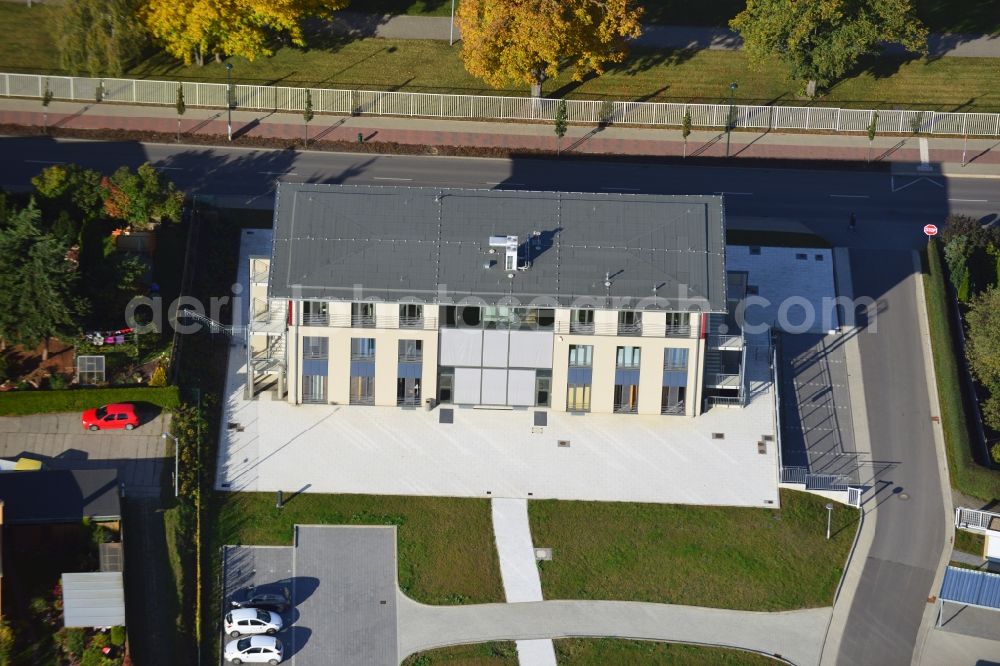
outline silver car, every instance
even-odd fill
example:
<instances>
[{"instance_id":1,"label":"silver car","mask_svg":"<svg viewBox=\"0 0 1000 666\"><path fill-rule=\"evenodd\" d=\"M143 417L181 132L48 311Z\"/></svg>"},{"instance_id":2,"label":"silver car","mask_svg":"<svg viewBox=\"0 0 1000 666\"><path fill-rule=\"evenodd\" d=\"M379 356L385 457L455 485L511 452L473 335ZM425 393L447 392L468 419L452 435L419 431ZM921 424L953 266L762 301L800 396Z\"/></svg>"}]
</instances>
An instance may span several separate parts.
<instances>
[{"instance_id":1,"label":"silver car","mask_svg":"<svg viewBox=\"0 0 1000 666\"><path fill-rule=\"evenodd\" d=\"M233 664L249 664L264 663L274 666L280 663L283 657L283 647L281 641L274 637L257 635L238 639L230 642L225 646L224 655L225 660Z\"/></svg>"},{"instance_id":2,"label":"silver car","mask_svg":"<svg viewBox=\"0 0 1000 666\"><path fill-rule=\"evenodd\" d=\"M273 635L282 629L283 623L281 616L273 612L256 608L239 608L227 613L224 619L224 629L226 633L233 637L241 635L262 634Z\"/></svg>"}]
</instances>

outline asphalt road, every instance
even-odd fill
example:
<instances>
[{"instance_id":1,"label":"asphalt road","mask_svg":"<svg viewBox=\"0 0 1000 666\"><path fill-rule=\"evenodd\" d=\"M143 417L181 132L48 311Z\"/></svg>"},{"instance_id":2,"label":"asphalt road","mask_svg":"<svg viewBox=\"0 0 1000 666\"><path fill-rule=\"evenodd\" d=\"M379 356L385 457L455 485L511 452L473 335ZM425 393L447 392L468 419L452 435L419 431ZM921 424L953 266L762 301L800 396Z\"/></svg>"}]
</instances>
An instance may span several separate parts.
<instances>
[{"instance_id":1,"label":"asphalt road","mask_svg":"<svg viewBox=\"0 0 1000 666\"><path fill-rule=\"evenodd\" d=\"M269 206L275 181L343 182L408 186L453 186L685 194L726 193L727 224L740 228L810 230L836 245L851 247L855 291L884 302L876 334L860 336L874 459L895 462L874 502L881 501L874 545L863 570L863 582L856 595L842 649L842 664L908 664L943 540L942 505L930 424L930 407L917 328L917 317L910 251L923 245L922 225L942 222L948 213L968 214L992 222L1000 211L1000 188L997 180L892 175L885 171L777 169L519 159L515 160L348 154L56 140L41 138L0 138L0 186L27 188L30 178L47 164L71 161L110 172L119 165L150 161L190 192L236 197L241 205ZM849 232L846 223L851 212L857 213L858 230Z\"/></svg>"},{"instance_id":2,"label":"asphalt road","mask_svg":"<svg viewBox=\"0 0 1000 666\"><path fill-rule=\"evenodd\" d=\"M941 520L943 499L941 494L931 422L932 412L926 379L926 371L918 326L915 280L905 278L914 272L911 251L851 250L851 266L856 295L870 295L880 302L876 334L861 333L858 338L862 363L872 456L875 463L893 463L876 483L874 495L866 494L867 507L874 503L878 506L873 544L863 565L861 580L848 619L837 664L909 665L922 615L944 543L945 530Z\"/></svg>"}]
</instances>

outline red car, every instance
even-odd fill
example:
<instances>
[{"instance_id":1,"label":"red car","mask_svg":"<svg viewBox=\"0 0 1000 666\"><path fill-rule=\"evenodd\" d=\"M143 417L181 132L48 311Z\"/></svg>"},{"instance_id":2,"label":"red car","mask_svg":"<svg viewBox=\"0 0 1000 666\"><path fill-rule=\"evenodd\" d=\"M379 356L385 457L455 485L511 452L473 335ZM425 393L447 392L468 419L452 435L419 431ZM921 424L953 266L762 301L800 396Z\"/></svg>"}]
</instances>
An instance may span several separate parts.
<instances>
[{"instance_id":1,"label":"red car","mask_svg":"<svg viewBox=\"0 0 1000 666\"><path fill-rule=\"evenodd\" d=\"M132 404L125 403L121 404L110 404L83 412L81 420L84 428L93 431L108 429L120 429L131 430L139 425L139 418Z\"/></svg>"}]
</instances>

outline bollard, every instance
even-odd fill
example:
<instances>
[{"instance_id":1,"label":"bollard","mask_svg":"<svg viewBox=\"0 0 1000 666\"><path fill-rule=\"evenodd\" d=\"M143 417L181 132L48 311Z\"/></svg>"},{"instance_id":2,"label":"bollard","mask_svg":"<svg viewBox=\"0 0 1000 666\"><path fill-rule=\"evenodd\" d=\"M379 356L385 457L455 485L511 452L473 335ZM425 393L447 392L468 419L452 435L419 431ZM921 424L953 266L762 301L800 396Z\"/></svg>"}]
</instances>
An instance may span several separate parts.
<instances>
[{"instance_id":1,"label":"bollard","mask_svg":"<svg viewBox=\"0 0 1000 666\"><path fill-rule=\"evenodd\" d=\"M359 144L363 144L364 143L364 139L363 135L360 131L357 135L357 140Z\"/></svg>"},{"instance_id":2,"label":"bollard","mask_svg":"<svg viewBox=\"0 0 1000 666\"><path fill-rule=\"evenodd\" d=\"M277 490L277 495L276 508L280 509L283 508L283 493L280 489L278 492Z\"/></svg>"}]
</instances>

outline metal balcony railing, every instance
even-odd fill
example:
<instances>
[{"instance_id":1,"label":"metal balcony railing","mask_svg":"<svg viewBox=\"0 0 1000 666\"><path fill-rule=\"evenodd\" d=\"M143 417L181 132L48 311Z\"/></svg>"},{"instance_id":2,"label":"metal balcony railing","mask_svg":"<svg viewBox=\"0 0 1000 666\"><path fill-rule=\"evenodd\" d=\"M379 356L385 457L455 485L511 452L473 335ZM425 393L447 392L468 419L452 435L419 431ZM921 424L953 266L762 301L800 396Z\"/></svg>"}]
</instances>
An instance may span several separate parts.
<instances>
[{"instance_id":1,"label":"metal balcony railing","mask_svg":"<svg viewBox=\"0 0 1000 666\"><path fill-rule=\"evenodd\" d=\"M570 321L568 332L572 334L590 335L595 333L595 324L592 322L578 322Z\"/></svg>"},{"instance_id":2,"label":"metal balcony railing","mask_svg":"<svg viewBox=\"0 0 1000 666\"><path fill-rule=\"evenodd\" d=\"M633 414L637 412L637 404L631 404L615 403L612 410L616 413L633 413Z\"/></svg>"},{"instance_id":3,"label":"metal balcony railing","mask_svg":"<svg viewBox=\"0 0 1000 666\"><path fill-rule=\"evenodd\" d=\"M398 322L398 328L424 328L425 322L423 317L399 317Z\"/></svg>"},{"instance_id":4,"label":"metal balcony railing","mask_svg":"<svg viewBox=\"0 0 1000 666\"><path fill-rule=\"evenodd\" d=\"M252 258L251 262L250 279L253 284L267 284L269 273L269 259L257 258Z\"/></svg>"},{"instance_id":5,"label":"metal balcony railing","mask_svg":"<svg viewBox=\"0 0 1000 666\"><path fill-rule=\"evenodd\" d=\"M640 360L626 360L628 361L619 360L616 364L616 368L621 369L636 369L640 368Z\"/></svg>"},{"instance_id":6,"label":"metal balcony railing","mask_svg":"<svg viewBox=\"0 0 1000 666\"><path fill-rule=\"evenodd\" d=\"M398 361L405 363L417 363L422 362L422 352L399 352L398 355Z\"/></svg>"},{"instance_id":7,"label":"metal balcony railing","mask_svg":"<svg viewBox=\"0 0 1000 666\"><path fill-rule=\"evenodd\" d=\"M325 351L319 351L307 349L303 351L303 359L310 360L328 360L328 353Z\"/></svg>"},{"instance_id":8,"label":"metal balcony railing","mask_svg":"<svg viewBox=\"0 0 1000 666\"><path fill-rule=\"evenodd\" d=\"M585 402L573 402L567 403L567 411L574 412L589 412L591 408L589 400Z\"/></svg>"},{"instance_id":9,"label":"metal balcony railing","mask_svg":"<svg viewBox=\"0 0 1000 666\"><path fill-rule=\"evenodd\" d=\"M329 326L330 316L328 313L303 313L302 318L302 325L309 326Z\"/></svg>"},{"instance_id":10,"label":"metal balcony railing","mask_svg":"<svg viewBox=\"0 0 1000 666\"><path fill-rule=\"evenodd\" d=\"M631 323L619 322L617 325L617 335L622 336L642 336L642 325L641 320L637 322L629 322Z\"/></svg>"},{"instance_id":11,"label":"metal balcony railing","mask_svg":"<svg viewBox=\"0 0 1000 666\"><path fill-rule=\"evenodd\" d=\"M663 371L687 371L688 367L687 363L683 363L683 364L665 360L663 366Z\"/></svg>"},{"instance_id":12,"label":"metal balcony railing","mask_svg":"<svg viewBox=\"0 0 1000 666\"><path fill-rule=\"evenodd\" d=\"M592 368L592 361L575 360L571 359L568 364L568 367L575 368Z\"/></svg>"},{"instance_id":13,"label":"metal balcony railing","mask_svg":"<svg viewBox=\"0 0 1000 666\"><path fill-rule=\"evenodd\" d=\"M407 396L403 397L397 397L397 406L420 406L421 401L419 396Z\"/></svg>"},{"instance_id":14,"label":"metal balcony railing","mask_svg":"<svg viewBox=\"0 0 1000 666\"><path fill-rule=\"evenodd\" d=\"M352 351L350 356L351 360L355 360L374 361L375 357L375 351Z\"/></svg>"},{"instance_id":15,"label":"metal balcony railing","mask_svg":"<svg viewBox=\"0 0 1000 666\"><path fill-rule=\"evenodd\" d=\"M358 328L376 328L376 320L374 316L360 315L351 315L351 327Z\"/></svg>"},{"instance_id":16,"label":"metal balcony railing","mask_svg":"<svg viewBox=\"0 0 1000 666\"><path fill-rule=\"evenodd\" d=\"M362 405L373 406L375 401L373 395L351 395L349 401L349 405Z\"/></svg>"},{"instance_id":17,"label":"metal balcony railing","mask_svg":"<svg viewBox=\"0 0 1000 666\"><path fill-rule=\"evenodd\" d=\"M692 336L692 327L689 325L666 325L664 337L671 337L688 338Z\"/></svg>"},{"instance_id":18,"label":"metal balcony railing","mask_svg":"<svg viewBox=\"0 0 1000 666\"><path fill-rule=\"evenodd\" d=\"M683 400L673 405L661 405L661 415L685 415L685 404Z\"/></svg>"}]
</instances>

